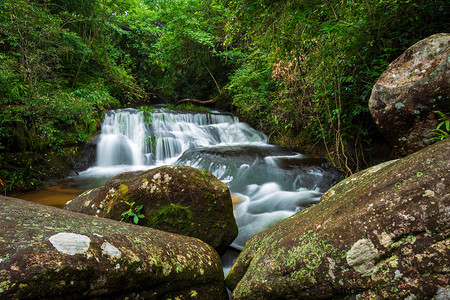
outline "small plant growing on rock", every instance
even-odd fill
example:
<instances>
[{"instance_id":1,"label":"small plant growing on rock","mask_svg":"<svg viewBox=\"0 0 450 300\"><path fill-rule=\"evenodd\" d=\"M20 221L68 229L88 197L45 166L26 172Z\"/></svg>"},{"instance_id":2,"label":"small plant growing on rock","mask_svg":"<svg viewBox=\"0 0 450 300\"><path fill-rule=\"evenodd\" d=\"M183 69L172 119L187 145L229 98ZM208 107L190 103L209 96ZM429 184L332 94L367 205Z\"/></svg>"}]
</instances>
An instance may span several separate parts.
<instances>
[{"instance_id":1,"label":"small plant growing on rock","mask_svg":"<svg viewBox=\"0 0 450 300\"><path fill-rule=\"evenodd\" d=\"M439 120L440 122L435 129L434 129L428 134L433 134L436 135L428 140L442 140L450 136L450 119L443 113L439 111L433 111L436 113L440 116Z\"/></svg>"},{"instance_id":2,"label":"small plant growing on rock","mask_svg":"<svg viewBox=\"0 0 450 300\"><path fill-rule=\"evenodd\" d=\"M139 219L146 217L144 215L140 213L141 208L142 210L143 205L137 205L137 206L133 208L135 202L129 202L125 201L125 202L129 207L129 209L121 214L122 218L121 221L123 221L127 222L131 218L134 223L138 225Z\"/></svg>"}]
</instances>

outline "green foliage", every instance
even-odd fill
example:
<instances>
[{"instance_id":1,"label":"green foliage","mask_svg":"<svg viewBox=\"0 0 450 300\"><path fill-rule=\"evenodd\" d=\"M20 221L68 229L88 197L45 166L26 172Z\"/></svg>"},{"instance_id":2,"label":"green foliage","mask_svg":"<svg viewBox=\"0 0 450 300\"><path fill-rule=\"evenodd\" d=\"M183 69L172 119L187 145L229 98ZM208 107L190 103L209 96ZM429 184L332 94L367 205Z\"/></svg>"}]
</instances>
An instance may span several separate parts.
<instances>
[{"instance_id":1,"label":"green foliage","mask_svg":"<svg viewBox=\"0 0 450 300\"><path fill-rule=\"evenodd\" d=\"M28 152L30 156L43 152L56 151L85 142L92 137L104 110L121 106L139 106L157 101L176 103L183 99L216 100L222 106L236 111L247 122L257 126L269 134L271 140L290 146L313 145L313 151L324 151L334 165L348 174L365 167L366 150L371 148L374 139L381 139L369 114L367 103L374 83L390 62L415 42L433 33L449 31L448 1L440 0L291 1L243 0L175 0L169 1L105 0L82 1L54 0L5 0L0 3L0 150L7 155ZM2 173L0 180L10 187L33 182L34 175L26 169L16 173L12 168ZM448 122L442 119L432 139L441 139L448 134ZM176 107L191 111L209 111L189 104ZM147 125L152 125L151 112L143 109ZM0 164L5 165L5 156L0 156ZM46 172L39 165L34 172Z\"/></svg>"},{"instance_id":2,"label":"green foliage","mask_svg":"<svg viewBox=\"0 0 450 300\"><path fill-rule=\"evenodd\" d=\"M154 111L155 108L152 106L143 106L139 107L139 109L142 113L143 114L144 122L147 126L151 126L153 121L153 117L152 115Z\"/></svg>"},{"instance_id":3,"label":"green foliage","mask_svg":"<svg viewBox=\"0 0 450 300\"><path fill-rule=\"evenodd\" d=\"M244 118L260 125L270 136L272 140L293 146L305 145L318 145L315 151L322 149L336 167L348 174L366 167L366 153L374 139L381 139L372 121L367 105L372 86L391 61L415 42L433 33L444 31L448 28L448 12L445 1L400 0L396 1L375 0L338 2L334 1L259 1L240 0L227 3L230 13L226 27L226 47L240 50L239 66L230 77L229 88L233 103Z\"/></svg>"},{"instance_id":4,"label":"green foliage","mask_svg":"<svg viewBox=\"0 0 450 300\"><path fill-rule=\"evenodd\" d=\"M157 137L154 135L150 135L152 136L147 136L144 141L146 145L151 151L151 153L155 154L156 152L157 141Z\"/></svg>"},{"instance_id":5,"label":"green foliage","mask_svg":"<svg viewBox=\"0 0 450 300\"><path fill-rule=\"evenodd\" d=\"M435 129L431 130L433 131L428 134L434 134L434 137L433 137L428 140L442 140L449 137L450 133L450 118L440 111L433 111L440 116L439 119L440 122Z\"/></svg>"},{"instance_id":6,"label":"green foliage","mask_svg":"<svg viewBox=\"0 0 450 300\"><path fill-rule=\"evenodd\" d=\"M161 229L163 230L168 227L171 228L177 228L184 233L189 233L191 226L192 213L189 208L189 207L178 204L170 204L162 208L154 213L152 218L148 221L148 226L157 229Z\"/></svg>"},{"instance_id":7,"label":"green foliage","mask_svg":"<svg viewBox=\"0 0 450 300\"><path fill-rule=\"evenodd\" d=\"M143 207L143 205L138 205L133 208L135 202L131 202L124 201L129 207L129 209L121 214L122 218L121 221L129 222L131 220L130 219L136 224L138 224L139 220L139 219L144 218L146 217L142 214L140 212Z\"/></svg>"},{"instance_id":8,"label":"green foliage","mask_svg":"<svg viewBox=\"0 0 450 300\"><path fill-rule=\"evenodd\" d=\"M205 113L209 113L213 112L208 108L203 106L198 106L194 104L190 103L183 103L181 104L176 105L172 104L168 104L166 107L166 109L171 110L188 111L192 112Z\"/></svg>"},{"instance_id":9,"label":"green foliage","mask_svg":"<svg viewBox=\"0 0 450 300\"><path fill-rule=\"evenodd\" d=\"M224 21L222 14L223 7L211 1L190 0L186 1L176 0L174 1L165 1L142 4L125 17L123 17L122 48L124 52L124 57L129 58L129 65L141 86L149 93L155 95L158 99L171 102L182 98L211 99L212 95L217 93L216 80L219 85L226 84L228 67L219 54L220 42L215 34L217 30Z\"/></svg>"},{"instance_id":10,"label":"green foliage","mask_svg":"<svg viewBox=\"0 0 450 300\"><path fill-rule=\"evenodd\" d=\"M230 78L229 92L232 97L234 105L240 108L240 114L245 118L251 120L253 124L259 124L261 128L268 127L267 124L273 105L272 99L275 97L275 85L271 79L271 71L269 63L260 59L250 59L237 70Z\"/></svg>"}]
</instances>

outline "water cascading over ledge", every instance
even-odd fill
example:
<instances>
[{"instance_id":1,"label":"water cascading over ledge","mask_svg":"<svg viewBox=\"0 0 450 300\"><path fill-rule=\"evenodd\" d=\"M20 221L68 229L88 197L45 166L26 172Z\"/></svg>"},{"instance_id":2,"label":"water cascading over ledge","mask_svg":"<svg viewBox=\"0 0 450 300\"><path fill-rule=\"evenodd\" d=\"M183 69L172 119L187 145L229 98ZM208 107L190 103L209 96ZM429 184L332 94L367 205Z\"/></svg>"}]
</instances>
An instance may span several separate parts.
<instances>
[{"instance_id":1,"label":"water cascading over ledge","mask_svg":"<svg viewBox=\"0 0 450 300\"><path fill-rule=\"evenodd\" d=\"M280 220L290 216L296 212L319 201L321 195L337 181L337 175L321 167L322 160L304 155L273 145L267 144L267 136L239 120L234 115L219 113L195 113L155 109L151 112L144 112L134 109L125 109L107 112L97 144L97 165L79 174L90 181L94 178L100 178L104 181L119 173L132 170L147 169L166 164L180 164L208 170L218 178L228 185L235 201L234 212L240 233L232 245L240 249L251 236Z\"/></svg>"}]
</instances>

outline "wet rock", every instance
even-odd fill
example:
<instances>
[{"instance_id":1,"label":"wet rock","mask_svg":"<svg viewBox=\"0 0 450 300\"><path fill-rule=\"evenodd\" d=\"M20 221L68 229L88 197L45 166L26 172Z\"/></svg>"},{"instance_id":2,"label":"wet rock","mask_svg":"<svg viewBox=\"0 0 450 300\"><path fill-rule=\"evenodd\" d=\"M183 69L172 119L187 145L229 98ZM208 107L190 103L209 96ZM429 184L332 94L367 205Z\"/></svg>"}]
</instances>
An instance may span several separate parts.
<instances>
[{"instance_id":1,"label":"wet rock","mask_svg":"<svg viewBox=\"0 0 450 300\"><path fill-rule=\"evenodd\" d=\"M151 170L123 173L111 179L102 187L88 191L66 204L65 209L112 219L138 223L140 225L198 238L215 248L219 253L223 253L237 235L237 226L234 218L231 197L228 187L207 171L185 166L163 166ZM132 214L125 216L121 214L131 209ZM130 208L130 203L134 203Z\"/></svg>"},{"instance_id":2,"label":"wet rock","mask_svg":"<svg viewBox=\"0 0 450 300\"><path fill-rule=\"evenodd\" d=\"M188 161L203 159L208 161L208 162L223 163L229 164L231 162L236 165L249 164L253 163L256 160L260 160L270 156L294 156L297 154L291 150L271 145L252 145L238 146L232 145L234 146L221 146L202 148L198 148L185 151L177 161L182 163Z\"/></svg>"},{"instance_id":3,"label":"wet rock","mask_svg":"<svg viewBox=\"0 0 450 300\"><path fill-rule=\"evenodd\" d=\"M102 218L98 218L12 198L0 197L0 277L0 299L98 299L167 299L227 299L224 294L223 275L220 259L215 250L197 239Z\"/></svg>"},{"instance_id":4,"label":"wet rock","mask_svg":"<svg viewBox=\"0 0 450 300\"><path fill-rule=\"evenodd\" d=\"M448 294L450 249L450 187L450 139L446 139L423 150L400 160L387 162L358 173L339 183L323 195L320 203L276 224L250 239L225 279L228 287L233 290L233 299L319 299L348 297L352 299L419 299L437 297Z\"/></svg>"},{"instance_id":5,"label":"wet rock","mask_svg":"<svg viewBox=\"0 0 450 300\"><path fill-rule=\"evenodd\" d=\"M388 69L381 75L374 87L369 102L369 107L372 115L379 129L402 156L413 153L431 144L429 133L437 127L439 116L434 111L439 111L448 115L450 111L450 79L449 56L450 34L446 33L433 35L415 44L389 65Z\"/></svg>"},{"instance_id":6,"label":"wet rock","mask_svg":"<svg viewBox=\"0 0 450 300\"><path fill-rule=\"evenodd\" d=\"M74 158L72 160L74 170L77 172L83 171L94 165L95 165L96 159L97 146L98 140L98 136L95 136L92 141L89 142L82 146L76 154Z\"/></svg>"}]
</instances>

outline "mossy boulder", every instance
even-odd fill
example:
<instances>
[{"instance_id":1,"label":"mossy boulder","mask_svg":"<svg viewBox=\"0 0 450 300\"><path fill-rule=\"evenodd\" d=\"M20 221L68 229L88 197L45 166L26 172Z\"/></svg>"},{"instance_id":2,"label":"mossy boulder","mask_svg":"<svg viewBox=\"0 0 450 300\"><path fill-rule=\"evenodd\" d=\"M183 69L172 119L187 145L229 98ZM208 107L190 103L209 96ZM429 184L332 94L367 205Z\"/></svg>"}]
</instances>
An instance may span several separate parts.
<instances>
[{"instance_id":1,"label":"mossy boulder","mask_svg":"<svg viewBox=\"0 0 450 300\"><path fill-rule=\"evenodd\" d=\"M400 160L383 163L358 173L339 183L324 194L320 203L274 225L250 239L225 279L227 285L233 292L233 299L398 299L424 299L439 295L449 295L450 225L449 205L450 201L450 138Z\"/></svg>"},{"instance_id":2,"label":"mossy boulder","mask_svg":"<svg viewBox=\"0 0 450 300\"><path fill-rule=\"evenodd\" d=\"M405 51L402 55L392 62L387 69L380 77L374 86L369 101L370 111L375 122L382 133L387 138L401 156L411 154L431 144L432 131L438 125L440 116L434 111L439 111L448 115L450 111L450 69L449 65L450 33L439 33L418 42Z\"/></svg>"},{"instance_id":3,"label":"mossy boulder","mask_svg":"<svg viewBox=\"0 0 450 300\"><path fill-rule=\"evenodd\" d=\"M169 299L226 299L221 262L215 250L198 239L82 214L12 198L0 197L0 299Z\"/></svg>"},{"instance_id":4,"label":"mossy boulder","mask_svg":"<svg viewBox=\"0 0 450 300\"><path fill-rule=\"evenodd\" d=\"M234 217L231 197L228 187L210 173L206 171L186 166L164 166L149 170L123 173L108 181L103 187L88 191L66 204L65 209L96 216L136 223L140 225L198 238L216 249L219 253L223 253L235 238L238 230ZM131 212L127 215L121 215L127 211Z\"/></svg>"}]
</instances>

